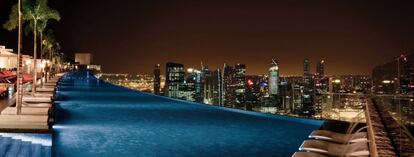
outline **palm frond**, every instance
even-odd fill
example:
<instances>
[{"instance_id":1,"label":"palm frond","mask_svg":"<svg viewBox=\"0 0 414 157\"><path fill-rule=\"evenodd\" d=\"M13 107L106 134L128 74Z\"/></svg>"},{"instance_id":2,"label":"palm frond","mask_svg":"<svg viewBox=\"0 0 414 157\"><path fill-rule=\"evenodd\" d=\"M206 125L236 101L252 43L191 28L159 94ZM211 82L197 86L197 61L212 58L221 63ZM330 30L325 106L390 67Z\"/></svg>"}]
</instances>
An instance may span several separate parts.
<instances>
[{"instance_id":1,"label":"palm frond","mask_svg":"<svg viewBox=\"0 0 414 157\"><path fill-rule=\"evenodd\" d=\"M9 19L3 24L3 28L10 31L16 29L18 26L18 16L19 18L18 11L18 4L16 4L12 6L11 11L9 17Z\"/></svg>"}]
</instances>

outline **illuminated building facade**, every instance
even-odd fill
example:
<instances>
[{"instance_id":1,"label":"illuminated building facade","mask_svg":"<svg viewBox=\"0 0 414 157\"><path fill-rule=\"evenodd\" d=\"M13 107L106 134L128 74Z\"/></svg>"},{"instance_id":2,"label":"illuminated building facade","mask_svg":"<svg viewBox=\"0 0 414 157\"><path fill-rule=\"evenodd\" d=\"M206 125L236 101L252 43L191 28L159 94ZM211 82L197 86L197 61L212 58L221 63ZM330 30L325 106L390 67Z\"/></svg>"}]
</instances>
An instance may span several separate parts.
<instances>
[{"instance_id":1,"label":"illuminated building facade","mask_svg":"<svg viewBox=\"0 0 414 157\"><path fill-rule=\"evenodd\" d=\"M224 64L223 71L223 84L224 106L229 107L235 107L236 94L235 89L236 76L235 75L235 70L233 67L226 64Z\"/></svg>"},{"instance_id":2,"label":"illuminated building facade","mask_svg":"<svg viewBox=\"0 0 414 157\"><path fill-rule=\"evenodd\" d=\"M236 64L235 69L235 88L236 98L235 103L236 107L245 107L246 93L246 68L245 64Z\"/></svg>"},{"instance_id":3,"label":"illuminated building facade","mask_svg":"<svg viewBox=\"0 0 414 157\"><path fill-rule=\"evenodd\" d=\"M90 53L75 53L75 62L76 62L80 65L90 65L92 61L92 54Z\"/></svg>"},{"instance_id":4,"label":"illuminated building facade","mask_svg":"<svg viewBox=\"0 0 414 157\"><path fill-rule=\"evenodd\" d=\"M204 103L209 104L217 105L221 106L223 104L223 100L222 81L221 83L222 79L223 81L221 71L222 70L218 69L214 71L213 71L208 75L205 76L204 81Z\"/></svg>"},{"instance_id":5,"label":"illuminated building facade","mask_svg":"<svg viewBox=\"0 0 414 157\"><path fill-rule=\"evenodd\" d=\"M307 59L305 59L303 65L304 69L303 82L303 89L301 110L299 114L307 116L311 116L314 115L315 111L314 108L314 104L313 100L314 98L314 85L313 77L310 71L310 61Z\"/></svg>"},{"instance_id":6,"label":"illuminated building facade","mask_svg":"<svg viewBox=\"0 0 414 157\"><path fill-rule=\"evenodd\" d=\"M322 106L327 103L324 101L327 100L327 96L329 84L329 80L326 76L325 78L325 60L319 60L321 61L317 62L316 68L316 72L314 78L314 91L314 105L315 115L319 118L321 117L322 113Z\"/></svg>"},{"instance_id":7,"label":"illuminated building facade","mask_svg":"<svg viewBox=\"0 0 414 157\"><path fill-rule=\"evenodd\" d=\"M194 88L194 92L192 100L196 102L202 103L203 101L203 82L202 73L201 71L194 68L188 68L187 71L187 77L186 82L192 84L193 84Z\"/></svg>"},{"instance_id":8,"label":"illuminated building facade","mask_svg":"<svg viewBox=\"0 0 414 157\"><path fill-rule=\"evenodd\" d=\"M324 67L325 62L326 61L322 60L318 62L316 68L316 76L323 77L325 76L325 71L324 69L325 65Z\"/></svg>"},{"instance_id":9,"label":"illuminated building facade","mask_svg":"<svg viewBox=\"0 0 414 157\"><path fill-rule=\"evenodd\" d=\"M176 63L172 63L170 62L166 64L166 77L165 92L166 96L173 98L180 98L179 95L179 89L181 84L184 83L184 76L185 74L184 69L184 65L182 64Z\"/></svg>"},{"instance_id":10,"label":"illuminated building facade","mask_svg":"<svg viewBox=\"0 0 414 157\"><path fill-rule=\"evenodd\" d=\"M277 61L273 59L271 65L269 69L269 83L269 95L279 95L279 69Z\"/></svg>"},{"instance_id":11,"label":"illuminated building facade","mask_svg":"<svg viewBox=\"0 0 414 157\"><path fill-rule=\"evenodd\" d=\"M263 78L263 76L259 75L250 75L246 76L246 87L247 85L246 92L246 108L247 110L251 110L253 106L259 106L260 104L260 98L265 95L262 95L261 92L261 81Z\"/></svg>"}]
</instances>

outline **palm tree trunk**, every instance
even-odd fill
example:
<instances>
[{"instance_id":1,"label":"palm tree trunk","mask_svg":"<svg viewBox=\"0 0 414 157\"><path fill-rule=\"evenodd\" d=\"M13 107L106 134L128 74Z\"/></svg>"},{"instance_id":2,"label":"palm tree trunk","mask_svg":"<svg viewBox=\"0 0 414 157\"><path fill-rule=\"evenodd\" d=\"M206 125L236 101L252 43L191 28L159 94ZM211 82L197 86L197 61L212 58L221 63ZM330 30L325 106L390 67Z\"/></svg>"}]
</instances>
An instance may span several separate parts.
<instances>
[{"instance_id":1,"label":"palm tree trunk","mask_svg":"<svg viewBox=\"0 0 414 157\"><path fill-rule=\"evenodd\" d=\"M23 90L22 85L23 87L22 80L22 65L21 50L22 42L21 38L22 26L21 4L21 0L18 0L18 13L19 17L18 21L19 25L18 36L18 45L17 66L17 70L16 75L17 79L17 83L16 102L16 114L21 114L22 98L23 94Z\"/></svg>"},{"instance_id":2,"label":"palm tree trunk","mask_svg":"<svg viewBox=\"0 0 414 157\"><path fill-rule=\"evenodd\" d=\"M37 28L36 30L37 26L37 22L35 18L34 20L34 31L33 29L34 35L34 51L33 58L34 56L33 63L33 73L34 71L33 78L32 90L32 94L33 96L36 91L37 74Z\"/></svg>"},{"instance_id":3,"label":"palm tree trunk","mask_svg":"<svg viewBox=\"0 0 414 157\"><path fill-rule=\"evenodd\" d=\"M41 66L41 85L43 85L44 70L43 61L44 63L43 58L43 32L39 32L40 34L40 50Z\"/></svg>"}]
</instances>

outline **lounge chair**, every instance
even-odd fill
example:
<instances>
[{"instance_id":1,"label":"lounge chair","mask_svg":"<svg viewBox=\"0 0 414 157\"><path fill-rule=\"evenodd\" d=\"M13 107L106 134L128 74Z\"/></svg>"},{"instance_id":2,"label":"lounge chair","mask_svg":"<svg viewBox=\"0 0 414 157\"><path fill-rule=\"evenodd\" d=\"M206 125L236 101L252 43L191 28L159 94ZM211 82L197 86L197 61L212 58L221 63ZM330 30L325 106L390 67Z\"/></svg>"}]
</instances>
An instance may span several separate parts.
<instances>
[{"instance_id":1,"label":"lounge chair","mask_svg":"<svg viewBox=\"0 0 414 157\"><path fill-rule=\"evenodd\" d=\"M299 149L301 151L307 151L312 152L319 153L331 156L347 156L351 157L358 156L358 157L365 156L369 156L369 152L368 143L366 142L360 142L348 144L341 144L331 143L326 141L316 140L305 140L302 144Z\"/></svg>"},{"instance_id":2,"label":"lounge chair","mask_svg":"<svg viewBox=\"0 0 414 157\"><path fill-rule=\"evenodd\" d=\"M45 115L0 115L0 128L19 129L49 129L48 122L49 117Z\"/></svg>"},{"instance_id":3,"label":"lounge chair","mask_svg":"<svg viewBox=\"0 0 414 157\"><path fill-rule=\"evenodd\" d=\"M312 152L296 152L291 156L294 157L329 157L325 155Z\"/></svg>"},{"instance_id":4,"label":"lounge chair","mask_svg":"<svg viewBox=\"0 0 414 157\"><path fill-rule=\"evenodd\" d=\"M47 116L49 112L49 108L38 108L26 107L22 107L21 110L21 115L45 115ZM15 107L7 107L0 113L3 115L16 115L17 111L17 108Z\"/></svg>"},{"instance_id":5,"label":"lounge chair","mask_svg":"<svg viewBox=\"0 0 414 157\"><path fill-rule=\"evenodd\" d=\"M51 97L40 97L30 96L28 95L26 96L27 95L23 96L22 100L24 101L22 102L30 102L45 103L51 103L52 101Z\"/></svg>"},{"instance_id":6,"label":"lounge chair","mask_svg":"<svg viewBox=\"0 0 414 157\"><path fill-rule=\"evenodd\" d=\"M52 107L52 104L50 103L33 103L23 102L22 105L22 107L26 107L37 108L48 108Z\"/></svg>"},{"instance_id":7,"label":"lounge chair","mask_svg":"<svg viewBox=\"0 0 414 157\"><path fill-rule=\"evenodd\" d=\"M367 138L367 134L366 132L362 132L351 134L346 134L338 133L326 130L314 130L309 136L309 138L324 140L332 142L341 143L348 143L363 142L368 140Z\"/></svg>"},{"instance_id":8,"label":"lounge chair","mask_svg":"<svg viewBox=\"0 0 414 157\"><path fill-rule=\"evenodd\" d=\"M45 93L41 92L38 92L34 93L34 96L37 97L53 97L53 93Z\"/></svg>"},{"instance_id":9,"label":"lounge chair","mask_svg":"<svg viewBox=\"0 0 414 157\"><path fill-rule=\"evenodd\" d=\"M54 92L55 90L55 88L49 87L45 88L47 87L42 87L44 88L37 88L36 91L41 92Z\"/></svg>"},{"instance_id":10,"label":"lounge chair","mask_svg":"<svg viewBox=\"0 0 414 157\"><path fill-rule=\"evenodd\" d=\"M46 86L56 86L56 82L47 82L42 85Z\"/></svg>"}]
</instances>

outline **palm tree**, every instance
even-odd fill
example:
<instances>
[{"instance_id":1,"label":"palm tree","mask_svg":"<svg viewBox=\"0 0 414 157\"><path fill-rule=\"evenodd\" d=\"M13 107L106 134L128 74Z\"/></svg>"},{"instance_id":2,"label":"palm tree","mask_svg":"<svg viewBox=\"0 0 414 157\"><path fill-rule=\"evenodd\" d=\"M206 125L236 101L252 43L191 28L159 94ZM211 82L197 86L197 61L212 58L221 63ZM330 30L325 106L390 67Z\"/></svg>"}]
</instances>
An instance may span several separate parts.
<instances>
[{"instance_id":1,"label":"palm tree","mask_svg":"<svg viewBox=\"0 0 414 157\"><path fill-rule=\"evenodd\" d=\"M30 21L30 25L33 29L34 37L34 44L33 55L34 59L33 64L33 72L34 72L32 89L32 93L33 95L36 91L37 71L36 72L37 62L37 35L39 27L37 23L41 22L46 26L48 20L54 19L55 20L60 20L60 16L58 12L58 11L52 9L47 5L48 0L36 0L35 4L30 4L24 7L25 11L24 10L25 14L24 19ZM42 37L42 35L45 27L44 28L40 28L41 32L40 32Z\"/></svg>"},{"instance_id":2,"label":"palm tree","mask_svg":"<svg viewBox=\"0 0 414 157\"><path fill-rule=\"evenodd\" d=\"M39 21L37 25L37 30L39 34L40 40L40 59L42 63L44 62L45 54L50 48L47 48L48 44L55 42L55 38L54 38L53 31L49 29L49 31L46 31L46 29L48 22L51 19L44 19L40 21ZM26 34L33 31L33 25L28 25L25 29ZM46 73L45 68L45 66L42 66L41 69L41 73L44 74ZM52 35L54 39L50 39L50 35ZM61 19L59 15L57 20ZM43 79L41 79L41 83L43 84ZM47 81L47 77L45 77L45 81ZM47 47L44 47L45 46Z\"/></svg>"},{"instance_id":3,"label":"palm tree","mask_svg":"<svg viewBox=\"0 0 414 157\"><path fill-rule=\"evenodd\" d=\"M22 28L22 16L21 8L22 4L21 0L18 0L18 3L13 6L12 7L11 12L9 16L9 20L5 23L3 24L3 28L7 29L7 30L11 31L18 27L18 46L17 63L18 63L16 76L17 74L17 91L16 95L17 95L16 101L16 105L17 111L16 109L16 114L21 114L22 99L23 93L22 73L21 50L22 42L21 38Z\"/></svg>"},{"instance_id":4,"label":"palm tree","mask_svg":"<svg viewBox=\"0 0 414 157\"><path fill-rule=\"evenodd\" d=\"M60 50L60 45L56 40L54 34L52 30L49 30L45 35L44 40L42 42L43 46L44 44L43 51L47 53L45 53L47 59L53 63L53 60L52 60L55 53ZM49 67L49 64L47 63L46 67ZM47 68L46 73L50 72L48 70Z\"/></svg>"}]
</instances>

